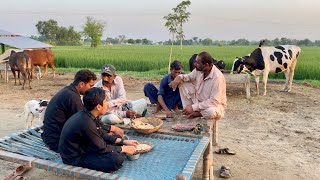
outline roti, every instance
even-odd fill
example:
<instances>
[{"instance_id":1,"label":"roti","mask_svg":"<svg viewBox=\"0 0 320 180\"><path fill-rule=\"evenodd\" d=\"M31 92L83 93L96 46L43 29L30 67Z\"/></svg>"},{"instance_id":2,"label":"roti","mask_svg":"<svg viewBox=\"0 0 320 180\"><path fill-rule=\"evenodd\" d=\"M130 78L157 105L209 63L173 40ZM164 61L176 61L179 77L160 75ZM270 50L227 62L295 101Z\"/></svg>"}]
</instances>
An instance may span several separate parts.
<instances>
[{"instance_id":1,"label":"roti","mask_svg":"<svg viewBox=\"0 0 320 180\"><path fill-rule=\"evenodd\" d=\"M136 147L136 151L140 151L138 152L145 151L149 151L152 147L150 145L146 144L141 143L143 144L139 144L134 147Z\"/></svg>"},{"instance_id":2,"label":"roti","mask_svg":"<svg viewBox=\"0 0 320 180\"><path fill-rule=\"evenodd\" d=\"M146 123L139 121L135 121L131 124L137 129L153 129L154 127L154 126L148 123Z\"/></svg>"}]
</instances>

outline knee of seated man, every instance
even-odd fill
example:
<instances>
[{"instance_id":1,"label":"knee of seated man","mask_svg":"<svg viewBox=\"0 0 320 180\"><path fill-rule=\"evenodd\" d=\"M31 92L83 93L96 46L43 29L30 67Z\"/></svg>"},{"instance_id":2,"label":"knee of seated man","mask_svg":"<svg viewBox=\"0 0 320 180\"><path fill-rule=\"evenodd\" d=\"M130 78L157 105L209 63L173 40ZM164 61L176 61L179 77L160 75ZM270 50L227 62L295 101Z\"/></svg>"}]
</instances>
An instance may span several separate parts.
<instances>
[{"instance_id":1,"label":"knee of seated man","mask_svg":"<svg viewBox=\"0 0 320 180\"><path fill-rule=\"evenodd\" d=\"M206 109L201 112L202 116L206 119L218 119L219 117L218 118L218 113L217 113L215 108L214 107L210 107Z\"/></svg>"},{"instance_id":2,"label":"knee of seated man","mask_svg":"<svg viewBox=\"0 0 320 180\"><path fill-rule=\"evenodd\" d=\"M115 171L121 168L122 166L123 161L124 163L124 158L120 153L112 152L112 155L110 161L111 161L110 164L112 164L112 169L110 170Z\"/></svg>"},{"instance_id":3,"label":"knee of seated man","mask_svg":"<svg viewBox=\"0 0 320 180\"><path fill-rule=\"evenodd\" d=\"M150 91L150 90L153 86L153 84L151 83L147 83L144 87L144 92L149 91Z\"/></svg>"}]
</instances>

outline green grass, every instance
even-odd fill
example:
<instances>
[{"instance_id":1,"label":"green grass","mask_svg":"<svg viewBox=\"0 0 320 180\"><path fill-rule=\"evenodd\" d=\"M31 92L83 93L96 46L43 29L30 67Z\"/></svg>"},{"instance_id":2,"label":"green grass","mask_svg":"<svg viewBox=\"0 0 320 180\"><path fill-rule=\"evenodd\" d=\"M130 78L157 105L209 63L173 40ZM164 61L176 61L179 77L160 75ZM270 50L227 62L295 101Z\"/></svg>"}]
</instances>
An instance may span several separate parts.
<instances>
[{"instance_id":1,"label":"green grass","mask_svg":"<svg viewBox=\"0 0 320 180\"><path fill-rule=\"evenodd\" d=\"M137 76L149 77L150 76L156 77L165 74L167 71L170 50L170 46L101 46L94 49L87 46L58 46L53 49L55 56L55 63L57 67L64 68L75 68L75 70L82 68L100 69L103 64L109 63L114 65L118 71L126 72L128 74L133 74ZM184 46L181 51L179 46L174 46L172 59L180 60L184 64L184 68L188 73L188 63L189 59L194 53L198 53L203 51L207 51L216 59L223 60L226 64L226 69L230 69L236 56L240 57L252 52L257 47L253 46L227 46L223 47L213 46ZM320 47L302 47L301 57L300 55L295 72L294 80L320 80L320 60ZM270 78L279 79L284 79L283 73L275 75L270 75Z\"/></svg>"}]
</instances>

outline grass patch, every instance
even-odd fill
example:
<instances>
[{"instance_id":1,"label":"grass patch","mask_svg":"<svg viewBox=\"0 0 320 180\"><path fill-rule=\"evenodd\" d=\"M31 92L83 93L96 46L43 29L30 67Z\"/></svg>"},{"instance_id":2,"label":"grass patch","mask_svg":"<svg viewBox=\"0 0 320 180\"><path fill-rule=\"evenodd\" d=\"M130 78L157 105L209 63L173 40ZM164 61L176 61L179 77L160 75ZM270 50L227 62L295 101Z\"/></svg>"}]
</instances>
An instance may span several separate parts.
<instances>
[{"instance_id":1,"label":"grass patch","mask_svg":"<svg viewBox=\"0 0 320 180\"><path fill-rule=\"evenodd\" d=\"M117 72L127 72L134 75L136 71L138 76L142 75L140 73L147 78L147 76L153 76L153 74L162 75L166 73L168 67L170 48L170 46L137 46L132 46L119 45L115 46L101 46L97 48L92 48L88 46L58 46L53 48L55 56L55 63L58 68L75 68L76 70L84 68L95 69L100 69L103 64L112 64L117 68ZM188 72L189 68L189 60L192 55L204 51L209 52L215 59L224 61L226 65L226 70L230 70L233 62L236 57L241 57L250 53L257 47L255 46L224 46L220 47L216 46L184 46L182 50L180 50L180 46L174 46L173 51L172 60L178 59L183 63L185 72ZM320 47L301 47L302 50L296 66L294 79L299 80L303 80L307 79L314 80L320 80L320 61L318 60L320 57ZM270 79L285 79L283 73L278 74L270 74Z\"/></svg>"}]
</instances>

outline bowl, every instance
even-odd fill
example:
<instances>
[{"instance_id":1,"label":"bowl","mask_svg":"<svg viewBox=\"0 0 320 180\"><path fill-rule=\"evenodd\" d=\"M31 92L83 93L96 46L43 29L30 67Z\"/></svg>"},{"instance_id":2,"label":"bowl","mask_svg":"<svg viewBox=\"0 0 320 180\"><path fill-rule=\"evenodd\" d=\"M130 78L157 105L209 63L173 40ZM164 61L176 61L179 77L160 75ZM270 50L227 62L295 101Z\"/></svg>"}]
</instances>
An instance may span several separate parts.
<instances>
[{"instance_id":1,"label":"bowl","mask_svg":"<svg viewBox=\"0 0 320 180\"><path fill-rule=\"evenodd\" d=\"M138 152L137 154L129 155L127 155L128 159L132 161L135 160L139 159L140 155Z\"/></svg>"},{"instance_id":2,"label":"bowl","mask_svg":"<svg viewBox=\"0 0 320 180\"><path fill-rule=\"evenodd\" d=\"M129 140L129 138L125 135L121 138L123 138L123 140Z\"/></svg>"}]
</instances>

